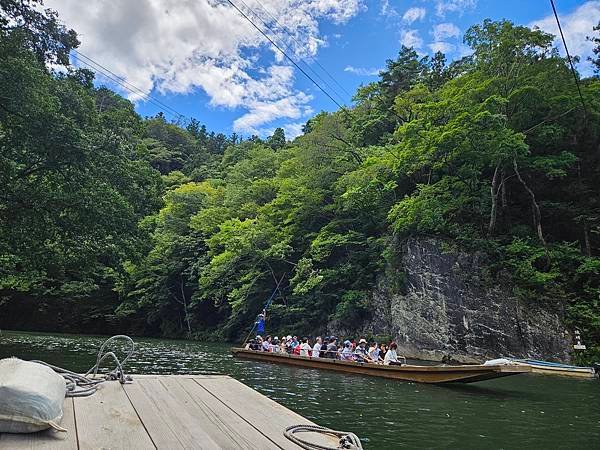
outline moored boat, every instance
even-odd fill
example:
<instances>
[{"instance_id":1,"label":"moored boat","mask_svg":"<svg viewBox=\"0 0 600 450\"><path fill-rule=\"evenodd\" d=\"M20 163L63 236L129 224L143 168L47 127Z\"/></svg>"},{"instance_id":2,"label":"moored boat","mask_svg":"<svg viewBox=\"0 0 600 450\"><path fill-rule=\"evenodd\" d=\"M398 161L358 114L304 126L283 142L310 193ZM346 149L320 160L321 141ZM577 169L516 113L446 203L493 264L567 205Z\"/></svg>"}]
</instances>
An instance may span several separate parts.
<instances>
[{"instance_id":1,"label":"moored boat","mask_svg":"<svg viewBox=\"0 0 600 450\"><path fill-rule=\"evenodd\" d=\"M439 384L446 383L469 383L525 373L531 372L532 368L527 365L516 364L506 365L460 365L456 366L444 365L429 366L408 364L400 366L391 366L363 363L325 358L316 358L293 355L285 353L275 353L251 350L240 348L232 348L232 353L237 357L266 362L342 372L347 373L380 377L414 382Z\"/></svg>"},{"instance_id":2,"label":"moored boat","mask_svg":"<svg viewBox=\"0 0 600 450\"><path fill-rule=\"evenodd\" d=\"M529 365L532 369L532 373L538 373L548 375L554 375L567 376L581 378L593 378L598 377L597 369L590 367L586 367L576 366L559 363L528 359L514 359L513 361L519 364Z\"/></svg>"}]
</instances>

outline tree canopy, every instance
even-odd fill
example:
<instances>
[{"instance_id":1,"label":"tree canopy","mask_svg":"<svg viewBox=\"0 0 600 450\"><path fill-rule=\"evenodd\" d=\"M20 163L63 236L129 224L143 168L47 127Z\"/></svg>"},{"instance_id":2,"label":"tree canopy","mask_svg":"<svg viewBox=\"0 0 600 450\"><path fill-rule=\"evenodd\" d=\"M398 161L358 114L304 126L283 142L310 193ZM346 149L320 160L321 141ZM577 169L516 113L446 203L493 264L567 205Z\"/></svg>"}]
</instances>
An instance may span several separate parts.
<instances>
[{"instance_id":1,"label":"tree canopy","mask_svg":"<svg viewBox=\"0 0 600 450\"><path fill-rule=\"evenodd\" d=\"M378 278L395 259L395 242L414 235L436 236L463 249L491 254L490 275L502 273L513 278L514 294L529 302L560 301L567 312L568 327L579 329L591 345L589 357L600 350L600 80L596 77L580 78L584 109L567 62L552 45L553 35L508 22L487 20L468 29L464 38L473 55L448 64L445 55L421 56L414 49L402 47L396 59L387 61L378 81L359 87L352 108L316 115L307 122L302 135L289 142L280 127L265 139L214 134L196 120L170 124L163 115L141 119L130 102L95 82L92 72L68 66L68 53L78 45L76 33L61 26L54 13L31 8L34 3L2 0L0 26L0 303L73 299L79 302L101 295L112 297L111 315L139 332L153 335L236 339L246 333L267 297L277 288L269 319L272 330L319 331L335 319L357 325L371 314L369 299ZM62 63L67 69L59 73L48 68Z\"/></svg>"}]
</instances>

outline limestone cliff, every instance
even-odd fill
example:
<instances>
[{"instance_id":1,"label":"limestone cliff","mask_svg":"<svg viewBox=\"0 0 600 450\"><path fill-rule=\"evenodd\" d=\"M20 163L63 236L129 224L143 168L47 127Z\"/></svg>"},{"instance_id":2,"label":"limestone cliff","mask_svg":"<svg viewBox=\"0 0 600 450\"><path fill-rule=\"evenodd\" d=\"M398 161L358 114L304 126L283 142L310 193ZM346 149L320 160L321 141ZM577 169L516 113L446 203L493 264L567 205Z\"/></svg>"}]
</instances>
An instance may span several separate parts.
<instances>
[{"instance_id":1,"label":"limestone cliff","mask_svg":"<svg viewBox=\"0 0 600 450\"><path fill-rule=\"evenodd\" d=\"M361 332L370 335L388 335L397 341L400 353L408 357L423 359L474 362L497 357L527 357L568 361L568 342L563 323L563 312L560 304L538 303L535 299L521 300L513 295L509 278L501 276L491 277L486 270L489 265L484 254L444 250L443 241L429 238L413 239L400 244L397 252L399 259L380 278L372 297L373 304L371 317L362 327ZM349 334L336 323L332 323L328 331Z\"/></svg>"}]
</instances>

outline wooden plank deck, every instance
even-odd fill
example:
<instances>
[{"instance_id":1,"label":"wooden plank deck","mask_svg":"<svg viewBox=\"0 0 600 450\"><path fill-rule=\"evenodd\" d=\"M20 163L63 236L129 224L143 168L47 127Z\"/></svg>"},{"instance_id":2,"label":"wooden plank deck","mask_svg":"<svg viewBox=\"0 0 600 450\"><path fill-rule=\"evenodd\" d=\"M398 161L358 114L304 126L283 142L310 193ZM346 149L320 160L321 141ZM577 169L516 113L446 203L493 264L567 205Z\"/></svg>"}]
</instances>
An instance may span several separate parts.
<instances>
[{"instance_id":1,"label":"wooden plank deck","mask_svg":"<svg viewBox=\"0 0 600 450\"><path fill-rule=\"evenodd\" d=\"M0 450L42 449L49 450L125 449L296 449L300 448L284 437L283 432L288 425L313 423L228 376L136 375L132 383L123 385L117 382L104 382L93 396L65 399L63 419L61 425L69 431L65 433L49 430L31 434L0 434ZM338 441L324 436L303 434L302 438L309 438L314 442L335 447Z\"/></svg>"}]
</instances>

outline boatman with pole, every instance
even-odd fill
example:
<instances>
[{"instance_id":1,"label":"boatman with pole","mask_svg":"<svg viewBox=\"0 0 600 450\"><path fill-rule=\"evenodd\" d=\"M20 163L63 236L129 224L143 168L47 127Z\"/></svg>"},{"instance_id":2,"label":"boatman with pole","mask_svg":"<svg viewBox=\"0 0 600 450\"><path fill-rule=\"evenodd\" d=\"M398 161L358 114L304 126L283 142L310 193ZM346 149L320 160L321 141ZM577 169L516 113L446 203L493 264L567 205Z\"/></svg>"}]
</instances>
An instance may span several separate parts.
<instances>
[{"instance_id":1,"label":"boatman with pole","mask_svg":"<svg viewBox=\"0 0 600 450\"><path fill-rule=\"evenodd\" d=\"M262 313L259 314L257 318L256 325L256 330L258 335L264 335L265 331L266 310L267 309L263 309Z\"/></svg>"}]
</instances>

